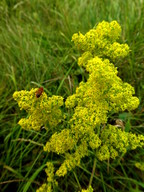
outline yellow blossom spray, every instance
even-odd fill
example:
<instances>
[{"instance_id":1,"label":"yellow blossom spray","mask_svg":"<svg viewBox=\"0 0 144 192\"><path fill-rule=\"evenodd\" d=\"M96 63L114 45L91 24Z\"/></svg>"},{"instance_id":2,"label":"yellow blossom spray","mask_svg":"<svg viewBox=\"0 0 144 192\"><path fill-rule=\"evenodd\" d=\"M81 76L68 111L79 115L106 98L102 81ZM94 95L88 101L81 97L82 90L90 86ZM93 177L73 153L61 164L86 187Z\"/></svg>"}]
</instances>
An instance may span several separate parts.
<instances>
[{"instance_id":1,"label":"yellow blossom spray","mask_svg":"<svg viewBox=\"0 0 144 192\"><path fill-rule=\"evenodd\" d=\"M76 166L80 166L83 157L90 156L90 150L95 154L94 159L94 165L88 188L79 190L93 192L92 184L93 176L97 161L103 161L115 158L122 154L124 155L129 149L133 150L144 145L144 136L135 134L130 132L126 132L124 128L122 130L120 127L108 124L108 120L109 114L119 113L126 110L130 111L136 109L139 104L139 99L134 96L135 92L133 87L119 78L117 69L114 64L117 59L126 57L130 51L127 44L121 44L117 42L121 33L121 26L115 21L109 22L103 21L96 26L84 35L80 32L73 35L72 40L77 48L83 53L78 59L78 65L83 68L90 74L86 82L81 81L75 93L67 98L64 105L63 98L60 96L56 96L48 97L44 91L38 98L35 95L37 89L33 89L29 91L20 91L13 94L14 99L18 102L19 108L27 111L28 117L20 120L19 123L21 127L27 130L33 129L39 132L42 125L47 129L55 126L55 131L45 144L43 150L48 153L52 152L63 156L64 160L56 170L52 163L48 161L46 170L47 178L47 183L43 184L37 191L38 192L53 191L53 185L57 186L58 184L55 178L65 176L69 171L73 170ZM62 113L61 106L65 106L65 110L69 113L69 118ZM61 130L58 125L63 122L66 122Z\"/></svg>"}]
</instances>

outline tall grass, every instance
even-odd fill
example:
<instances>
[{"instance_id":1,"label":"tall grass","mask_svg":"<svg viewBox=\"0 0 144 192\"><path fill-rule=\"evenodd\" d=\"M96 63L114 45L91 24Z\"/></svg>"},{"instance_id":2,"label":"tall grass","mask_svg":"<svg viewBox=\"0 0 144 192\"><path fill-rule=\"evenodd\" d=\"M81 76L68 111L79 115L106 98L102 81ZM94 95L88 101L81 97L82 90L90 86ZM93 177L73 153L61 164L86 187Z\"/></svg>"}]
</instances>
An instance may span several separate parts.
<instances>
[{"instance_id":1,"label":"tall grass","mask_svg":"<svg viewBox=\"0 0 144 192\"><path fill-rule=\"evenodd\" d=\"M144 127L144 72L144 0L114 0L65 0L61 1L57 0L1 0L0 3L0 100L0 155L0 191L5 192L24 192L28 191L33 192L44 182L45 174L43 170L46 162L52 157L40 152L42 149L41 143L45 142L47 137L46 132L38 133L34 131L27 132L21 129L17 124L18 119L25 115L24 111L20 112L12 97L13 91L24 89L28 90L33 87L43 86L48 95L56 94L61 95L66 98L70 94L74 93L75 89L80 81L85 78L86 74L77 64L78 53L71 41L72 34L79 31L84 33L103 20L110 21L117 20L123 28L121 42L125 42L129 45L131 50L130 55L127 59L117 62L117 66L119 69L119 75L124 81L128 82L135 87L136 93L141 102L139 108L131 114L130 119L133 130L139 133L143 133ZM143 161L144 150L143 149L129 153L124 157L119 157L119 159L112 162L106 162L102 164L98 161L96 172L94 175L94 186L95 191L128 191L133 192L144 191L144 180L143 173L134 167L135 161ZM81 167L68 174L66 178L59 179L59 191L78 191L80 183L85 189L91 175L92 167L91 159L85 159L82 163ZM125 114L117 114L114 118L122 117L127 118Z\"/></svg>"}]
</instances>

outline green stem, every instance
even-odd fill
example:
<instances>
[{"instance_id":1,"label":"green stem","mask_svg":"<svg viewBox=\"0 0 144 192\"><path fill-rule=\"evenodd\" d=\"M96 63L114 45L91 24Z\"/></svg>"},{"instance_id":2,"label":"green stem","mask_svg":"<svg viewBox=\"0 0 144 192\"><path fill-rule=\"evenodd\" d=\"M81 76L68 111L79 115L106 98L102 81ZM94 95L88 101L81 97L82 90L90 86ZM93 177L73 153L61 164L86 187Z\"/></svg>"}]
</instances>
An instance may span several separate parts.
<instances>
[{"instance_id":1,"label":"green stem","mask_svg":"<svg viewBox=\"0 0 144 192\"><path fill-rule=\"evenodd\" d=\"M78 186L80 190L82 189L78 179L77 176L73 170L73 173L77 182Z\"/></svg>"},{"instance_id":2,"label":"green stem","mask_svg":"<svg viewBox=\"0 0 144 192\"><path fill-rule=\"evenodd\" d=\"M96 167L96 157L94 160L93 167L90 179L89 184L89 186L91 186L93 179Z\"/></svg>"},{"instance_id":3,"label":"green stem","mask_svg":"<svg viewBox=\"0 0 144 192\"><path fill-rule=\"evenodd\" d=\"M30 140L30 139L19 138L11 141L14 141L12 142L16 141L20 141L23 142L21 141L27 142L34 143L32 144L38 145L43 147L44 145L40 143Z\"/></svg>"}]
</instances>

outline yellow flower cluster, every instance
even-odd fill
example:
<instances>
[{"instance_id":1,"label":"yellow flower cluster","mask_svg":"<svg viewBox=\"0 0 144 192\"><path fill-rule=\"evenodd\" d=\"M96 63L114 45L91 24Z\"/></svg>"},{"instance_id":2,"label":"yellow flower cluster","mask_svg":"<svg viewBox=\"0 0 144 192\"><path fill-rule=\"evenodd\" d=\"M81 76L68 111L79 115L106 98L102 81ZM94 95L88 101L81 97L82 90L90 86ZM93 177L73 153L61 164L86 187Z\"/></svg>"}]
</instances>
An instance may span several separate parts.
<instances>
[{"instance_id":1,"label":"yellow flower cluster","mask_svg":"<svg viewBox=\"0 0 144 192\"><path fill-rule=\"evenodd\" d=\"M44 151L50 152L50 151L54 152L58 154L63 154L67 152L68 150L72 150L75 144L75 141L72 136L69 129L65 129L63 130L59 133L57 133L57 132L53 134L49 141L48 141L44 147Z\"/></svg>"},{"instance_id":2,"label":"yellow flower cluster","mask_svg":"<svg viewBox=\"0 0 144 192\"><path fill-rule=\"evenodd\" d=\"M29 90L31 91L21 90L23 91L17 91L13 94L13 98L17 101L19 106L21 110L23 109L27 111L28 115L27 118L22 118L19 122L18 124L22 126L21 127L27 130L33 129L38 131L43 125L46 129L49 126L55 126L60 122L61 122L62 117L62 113L59 107L63 105L63 99L61 96L57 96L47 97L46 93L44 91L42 94L38 99L35 94L37 90L37 88L33 89Z\"/></svg>"},{"instance_id":3,"label":"yellow flower cluster","mask_svg":"<svg viewBox=\"0 0 144 192\"><path fill-rule=\"evenodd\" d=\"M84 190L86 189L82 189L82 191L80 192L93 192L93 188L90 186L89 185L88 189Z\"/></svg>"},{"instance_id":4,"label":"yellow flower cluster","mask_svg":"<svg viewBox=\"0 0 144 192\"><path fill-rule=\"evenodd\" d=\"M41 184L43 185L38 189L37 188L36 192L53 192L52 187L50 183L43 183L45 184Z\"/></svg>"},{"instance_id":5,"label":"yellow flower cluster","mask_svg":"<svg viewBox=\"0 0 144 192\"><path fill-rule=\"evenodd\" d=\"M138 135L132 133L123 131L117 127L115 126L109 125L102 131L101 135L101 139L102 143L101 146L98 151L97 154L98 159L102 161L110 158L115 159L121 152L121 154L125 154L129 148L130 149L133 150L137 148L137 147L141 147L144 146L144 136L140 135L136 136Z\"/></svg>"},{"instance_id":6,"label":"yellow flower cluster","mask_svg":"<svg viewBox=\"0 0 144 192\"><path fill-rule=\"evenodd\" d=\"M47 169L46 167L45 171L47 175L47 183L44 183L40 188L35 191L37 192L53 192L53 186L57 186L58 184L56 180L54 178L54 168L53 163L49 162L47 162Z\"/></svg>"},{"instance_id":7,"label":"yellow flower cluster","mask_svg":"<svg viewBox=\"0 0 144 192\"><path fill-rule=\"evenodd\" d=\"M135 163L135 167L136 167L142 171L144 171L144 162L137 162Z\"/></svg>"},{"instance_id":8,"label":"yellow flower cluster","mask_svg":"<svg viewBox=\"0 0 144 192\"><path fill-rule=\"evenodd\" d=\"M122 58L126 56L129 52L129 48L127 44L119 44L119 43L115 41L118 40L121 33L121 28L119 24L115 21L110 22L112 23L105 22L107 21L103 21L97 25L94 29L92 29L84 35L80 33L80 32L73 35L72 40L73 41L74 41L76 47L85 52L89 52L94 56L103 57L107 57L113 60L114 60L117 58Z\"/></svg>"},{"instance_id":9,"label":"yellow flower cluster","mask_svg":"<svg viewBox=\"0 0 144 192\"><path fill-rule=\"evenodd\" d=\"M89 150L92 150L100 161L103 161L111 158L114 159L121 154L125 154L130 149L134 150L138 147L144 146L144 136L134 134L130 132L126 132L115 126L107 125L108 118L109 114L114 114L126 110L130 111L138 107L139 101L137 97L133 96L135 92L133 87L127 83L125 83L117 76L118 72L116 67L110 61L120 57L125 57L129 52L129 47L125 44L119 44L117 41L121 32L121 27L115 20L110 23L103 21L83 36L81 33L73 35L72 39L77 47L83 51L82 55L78 60L79 66L84 67L89 74L89 76L86 82L81 82L77 88L75 93L67 98L65 102L66 110L69 109L68 112L69 121L64 117L60 108L63 104L63 98L59 96L48 97L44 91L38 99L36 95L37 88L30 91L20 91L13 94L14 99L18 102L20 109L24 109L28 114L27 118L22 118L19 122L22 128L29 130L30 129L39 130L43 126L47 128L55 126L62 121L62 118L65 118L65 122L62 128L57 126L54 133L44 147L44 151L49 152L53 152L61 155L65 158L63 162L54 174L54 167L52 163L47 163L47 167L46 171L47 177L47 183L43 184L36 192L52 192L52 186L58 183L54 180L55 176L64 176L81 163L81 159L89 155ZM82 192L91 192L94 190L90 187L86 190L82 190Z\"/></svg>"},{"instance_id":10,"label":"yellow flower cluster","mask_svg":"<svg viewBox=\"0 0 144 192\"><path fill-rule=\"evenodd\" d=\"M75 139L76 143L81 141L81 143L86 142L87 148L89 147L93 150L96 149L97 156L100 161L105 160L110 158L114 159L121 153L126 153L128 148L132 149L143 146L143 136L136 136L135 134L129 133L124 132L117 128L112 126L106 126L108 115L110 113L116 113L120 111L128 110L132 110L138 107L139 103L138 98L133 96L134 92L134 88L127 83L125 83L117 76L118 72L116 66L107 59L100 58L101 54L104 56L110 54L111 59L121 56L125 56L129 53L129 49L127 45L121 45L115 42L119 37L121 29L118 23L114 21L110 23L104 22L100 23L95 29L89 31L85 36L81 34L74 34L73 39L74 43L84 52L78 60L79 66L84 67L89 74L89 77L86 82L81 82L76 90L76 93L68 97L65 103L66 107L72 110L73 108L73 115L69 122L71 129L71 131ZM106 127L101 133L101 128L104 123ZM107 52L104 54L105 50Z\"/></svg>"},{"instance_id":11,"label":"yellow flower cluster","mask_svg":"<svg viewBox=\"0 0 144 192\"><path fill-rule=\"evenodd\" d=\"M87 144L84 140L80 145L76 147L75 152L70 154L71 153L65 153L65 159L61 166L59 168L56 172L56 175L60 177L61 176L62 176L66 175L68 171L70 171L77 166L81 165L80 164L81 159L86 156L88 155L88 151Z\"/></svg>"},{"instance_id":12,"label":"yellow flower cluster","mask_svg":"<svg viewBox=\"0 0 144 192\"><path fill-rule=\"evenodd\" d=\"M53 163L49 162L47 162L46 166L47 164L47 169L46 167L45 171L47 175L47 181L51 183L54 181L54 168Z\"/></svg>"},{"instance_id":13,"label":"yellow flower cluster","mask_svg":"<svg viewBox=\"0 0 144 192\"><path fill-rule=\"evenodd\" d=\"M86 69L89 73L89 77L86 83L81 82L78 88L76 89L76 93L68 97L65 103L67 108L74 108L74 113L72 119L70 120L70 124L75 126L70 126L82 134L86 133L84 132L85 126L87 131L89 129L91 130L95 128L95 126L106 123L107 121L107 117L109 112L117 112L127 110L132 110L138 107L139 103L138 98L133 96L135 92L133 87L127 83L123 83L121 79L117 75L118 72L116 67L111 63L110 63L108 59L103 60L103 59L97 57L97 56L87 61L85 59L85 54L84 57L84 65ZM83 55L81 58L81 63L82 61Z\"/></svg>"}]
</instances>

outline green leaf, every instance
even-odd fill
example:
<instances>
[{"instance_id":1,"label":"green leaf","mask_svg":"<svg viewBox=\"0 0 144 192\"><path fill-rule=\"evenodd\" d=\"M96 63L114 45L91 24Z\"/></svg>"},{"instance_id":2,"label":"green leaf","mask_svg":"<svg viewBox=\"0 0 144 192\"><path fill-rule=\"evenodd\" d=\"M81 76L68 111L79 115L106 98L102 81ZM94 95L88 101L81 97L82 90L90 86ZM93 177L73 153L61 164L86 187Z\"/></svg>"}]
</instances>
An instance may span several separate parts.
<instances>
[{"instance_id":1,"label":"green leaf","mask_svg":"<svg viewBox=\"0 0 144 192\"><path fill-rule=\"evenodd\" d=\"M119 117L118 118L124 121L129 118L131 117L131 113L124 112L124 113L119 114Z\"/></svg>"},{"instance_id":2,"label":"green leaf","mask_svg":"<svg viewBox=\"0 0 144 192\"><path fill-rule=\"evenodd\" d=\"M43 165L40 167L38 167L40 168L36 170L32 176L31 175L30 181L28 181L24 187L23 192L27 192L31 184L35 179L37 176L43 169L46 165L45 164Z\"/></svg>"},{"instance_id":3,"label":"green leaf","mask_svg":"<svg viewBox=\"0 0 144 192\"><path fill-rule=\"evenodd\" d=\"M130 120L129 118L125 125L125 132L129 132L131 128Z\"/></svg>"}]
</instances>

